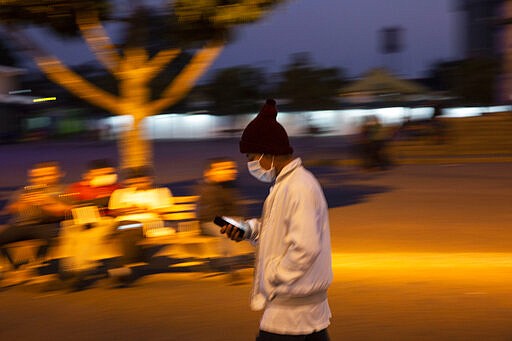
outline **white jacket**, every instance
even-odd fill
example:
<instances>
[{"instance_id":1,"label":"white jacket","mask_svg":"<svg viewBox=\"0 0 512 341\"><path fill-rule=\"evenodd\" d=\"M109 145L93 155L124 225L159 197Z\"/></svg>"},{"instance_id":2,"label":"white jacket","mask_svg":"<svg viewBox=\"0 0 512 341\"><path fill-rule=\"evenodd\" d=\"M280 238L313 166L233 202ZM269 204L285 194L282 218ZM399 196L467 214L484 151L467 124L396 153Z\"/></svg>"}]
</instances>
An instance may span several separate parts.
<instances>
[{"instance_id":1,"label":"white jacket","mask_svg":"<svg viewBox=\"0 0 512 341\"><path fill-rule=\"evenodd\" d=\"M261 219L253 219L246 221L251 228L246 237L257 245L257 250L254 285L251 300L251 307L256 310L275 306L281 320L279 327L267 326L262 330L288 334L313 332L307 326L297 327L283 325L282 308L290 314L291 324L297 324L301 318L292 315L304 312L323 304L322 321L330 313L326 298L326 291L332 281L331 250L327 203L322 190L316 178L302 166L301 158L296 158L282 169L265 201ZM315 330L327 327L325 320L311 326ZM306 321L319 320L318 316L308 316ZM265 326L265 314L260 327ZM269 321L276 318L268 316Z\"/></svg>"}]
</instances>

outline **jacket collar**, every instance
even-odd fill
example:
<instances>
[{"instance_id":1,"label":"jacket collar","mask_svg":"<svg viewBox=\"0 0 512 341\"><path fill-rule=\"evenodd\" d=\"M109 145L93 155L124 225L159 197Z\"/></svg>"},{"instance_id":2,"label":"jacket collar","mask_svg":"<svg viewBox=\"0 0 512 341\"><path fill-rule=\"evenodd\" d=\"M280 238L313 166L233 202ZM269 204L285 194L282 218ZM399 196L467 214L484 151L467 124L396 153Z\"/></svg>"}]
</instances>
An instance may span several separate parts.
<instances>
[{"instance_id":1,"label":"jacket collar","mask_svg":"<svg viewBox=\"0 0 512 341\"><path fill-rule=\"evenodd\" d=\"M276 183L277 183L281 181L296 169L302 165L302 160L298 157L294 159L283 168L279 174L276 179Z\"/></svg>"}]
</instances>

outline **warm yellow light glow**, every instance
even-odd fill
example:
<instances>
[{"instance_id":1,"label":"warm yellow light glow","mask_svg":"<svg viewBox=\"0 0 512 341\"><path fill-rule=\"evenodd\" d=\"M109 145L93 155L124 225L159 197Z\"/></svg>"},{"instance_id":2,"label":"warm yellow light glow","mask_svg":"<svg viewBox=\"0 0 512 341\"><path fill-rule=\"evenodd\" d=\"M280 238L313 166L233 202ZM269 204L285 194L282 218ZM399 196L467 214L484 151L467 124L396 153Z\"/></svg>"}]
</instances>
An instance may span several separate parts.
<instances>
[{"instance_id":1,"label":"warm yellow light glow","mask_svg":"<svg viewBox=\"0 0 512 341\"><path fill-rule=\"evenodd\" d=\"M485 290L490 285L508 290L508 285L512 280L512 253L455 253L419 252L417 253L339 253L333 254L333 268L335 281L347 282L364 280L365 283L378 283L388 285L425 282L441 286L450 283L464 289L466 285L476 288L470 290Z\"/></svg>"},{"instance_id":2,"label":"warm yellow light glow","mask_svg":"<svg viewBox=\"0 0 512 341\"><path fill-rule=\"evenodd\" d=\"M222 161L211 164L210 168L204 174L206 178L213 182L219 183L231 181L234 181L237 177L238 172L236 163L232 161Z\"/></svg>"},{"instance_id":3,"label":"warm yellow light glow","mask_svg":"<svg viewBox=\"0 0 512 341\"><path fill-rule=\"evenodd\" d=\"M512 268L512 253L454 253L420 252L416 253L408 252L402 253L333 253L333 268L346 269L363 269L366 271L370 269L385 269L389 270L396 269L445 269L456 268L460 269L493 268Z\"/></svg>"},{"instance_id":4,"label":"warm yellow light glow","mask_svg":"<svg viewBox=\"0 0 512 341\"><path fill-rule=\"evenodd\" d=\"M38 98L33 100L33 102L40 102L49 101L56 100L56 97L48 97L44 98Z\"/></svg>"}]
</instances>

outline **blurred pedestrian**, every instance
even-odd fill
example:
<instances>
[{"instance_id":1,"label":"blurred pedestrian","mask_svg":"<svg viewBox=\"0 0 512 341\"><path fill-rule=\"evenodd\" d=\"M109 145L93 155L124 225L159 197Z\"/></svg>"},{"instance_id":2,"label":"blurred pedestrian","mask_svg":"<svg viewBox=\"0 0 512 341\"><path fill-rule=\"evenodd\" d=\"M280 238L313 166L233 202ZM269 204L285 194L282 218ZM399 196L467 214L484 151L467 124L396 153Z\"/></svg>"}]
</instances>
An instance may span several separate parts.
<instances>
[{"instance_id":1,"label":"blurred pedestrian","mask_svg":"<svg viewBox=\"0 0 512 341\"><path fill-rule=\"evenodd\" d=\"M360 138L360 145L362 156L363 167L369 169L386 169L389 165L389 160L386 152L387 136L385 136L383 128L377 116L371 115L364 118L363 124L361 125Z\"/></svg>"},{"instance_id":2,"label":"blurred pedestrian","mask_svg":"<svg viewBox=\"0 0 512 341\"><path fill-rule=\"evenodd\" d=\"M432 115L431 120L431 125L432 125L434 144L442 144L446 142L446 125L442 118L443 112L443 108L442 103L438 101L434 102Z\"/></svg>"},{"instance_id":3,"label":"blurred pedestrian","mask_svg":"<svg viewBox=\"0 0 512 341\"><path fill-rule=\"evenodd\" d=\"M257 245L254 283L251 301L251 307L256 310L264 310L260 325L260 330L257 340L329 340L327 328L330 323L331 314L327 298L327 290L332 281L330 234L327 204L321 186L313 175L303 167L300 158L295 158L285 129L276 121L277 113L276 102L269 98L254 120L245 129L240 140L240 151L247 155L249 172L260 181L273 184L265 201L261 218L246 220L242 226L244 233L230 224L224 226L221 231L233 240L240 241L246 239Z\"/></svg>"}]
</instances>

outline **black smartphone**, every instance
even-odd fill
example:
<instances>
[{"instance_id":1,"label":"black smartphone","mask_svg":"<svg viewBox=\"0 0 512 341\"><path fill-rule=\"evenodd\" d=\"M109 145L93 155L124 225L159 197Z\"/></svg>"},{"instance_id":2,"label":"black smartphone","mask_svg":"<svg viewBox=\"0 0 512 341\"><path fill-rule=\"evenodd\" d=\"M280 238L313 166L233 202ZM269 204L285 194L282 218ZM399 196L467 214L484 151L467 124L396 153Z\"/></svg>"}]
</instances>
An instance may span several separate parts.
<instances>
[{"instance_id":1,"label":"black smartphone","mask_svg":"<svg viewBox=\"0 0 512 341\"><path fill-rule=\"evenodd\" d=\"M240 224L240 223L233 219L228 217L220 216L215 216L213 222L220 227L230 224L236 227L239 232L241 233L241 237L244 237L245 231L245 230Z\"/></svg>"}]
</instances>

